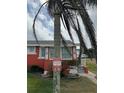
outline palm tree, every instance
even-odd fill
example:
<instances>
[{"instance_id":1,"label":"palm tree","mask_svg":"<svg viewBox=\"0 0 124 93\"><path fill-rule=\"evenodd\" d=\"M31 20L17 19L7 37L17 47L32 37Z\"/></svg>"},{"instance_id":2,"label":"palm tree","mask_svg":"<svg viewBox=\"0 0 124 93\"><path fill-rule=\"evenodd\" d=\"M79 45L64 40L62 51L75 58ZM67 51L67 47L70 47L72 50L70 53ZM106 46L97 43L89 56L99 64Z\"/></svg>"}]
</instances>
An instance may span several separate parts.
<instances>
[{"instance_id":1,"label":"palm tree","mask_svg":"<svg viewBox=\"0 0 124 93\"><path fill-rule=\"evenodd\" d=\"M67 30L70 37L73 43L74 43L73 34L72 36L71 28L73 28L76 32L80 42L80 50L79 59L79 63L80 65L80 60L82 52L86 52L90 57L90 53L88 53L88 49L85 43L85 41L80 28L81 26L79 21L78 16L80 16L83 23L86 31L90 40L91 44L95 51L95 55L97 55L97 46L95 30L93 26L92 20L90 18L87 12L86 7L87 5L92 6L96 6L97 4L97 0L49 0L43 4L40 8L38 12L35 17L33 26L34 32L35 37L38 42L37 37L35 31L35 22L40 10L45 3L48 3L48 11L50 15L50 16L54 18L54 40L55 52L55 56L56 58L60 58L60 48L61 38L63 42L64 41L65 41L61 33L60 28L60 18L62 21L64 26ZM58 72L59 73L54 73L54 82L57 81L55 85L54 92L55 93L60 93L60 73Z\"/></svg>"},{"instance_id":2,"label":"palm tree","mask_svg":"<svg viewBox=\"0 0 124 93\"><path fill-rule=\"evenodd\" d=\"M76 17L80 16L82 21L83 21L84 26L89 38L91 42L92 48L94 48L95 52L95 55L97 55L97 46L95 30L93 26L92 20L90 18L87 12L86 7L87 5L92 6L96 6L97 2L97 0L49 0L47 1L43 4L42 4L35 17L33 26L34 32L35 37L38 42L37 37L35 31L35 22L38 15L41 9L44 4L48 3L48 11L50 15L54 18L54 21L59 20L60 20L61 19L65 28L66 28L71 39L74 44L73 36L70 29L73 28L76 32L78 36L80 43L80 48L81 46L80 51L83 47L83 51L80 52L80 54L79 59L80 57L82 52L84 52L88 54L89 57L90 55L91 57L90 53L88 53L88 50L85 43L84 36L83 38L82 33L80 27L79 19ZM63 42L64 40L64 39L61 33L61 31L57 31L58 32L60 32L61 38ZM59 25L55 26L55 24L54 23L54 27L58 28L56 29L60 29L60 26L61 25ZM57 24L60 24L55 22L53 22ZM56 16L59 15L59 18ZM53 30L55 31L57 30L55 29ZM59 28L58 27L56 26L59 26ZM59 22L61 21L57 21ZM57 36L59 36L58 34ZM56 13L57 12L59 13ZM55 40L55 37L54 38Z\"/></svg>"}]
</instances>

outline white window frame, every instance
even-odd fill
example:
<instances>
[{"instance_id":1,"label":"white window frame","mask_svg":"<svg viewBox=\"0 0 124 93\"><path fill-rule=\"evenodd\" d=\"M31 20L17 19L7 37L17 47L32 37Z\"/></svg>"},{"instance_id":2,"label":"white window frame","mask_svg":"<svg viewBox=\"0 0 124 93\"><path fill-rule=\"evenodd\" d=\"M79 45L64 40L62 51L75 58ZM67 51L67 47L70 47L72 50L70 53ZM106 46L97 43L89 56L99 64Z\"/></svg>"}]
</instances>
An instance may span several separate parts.
<instances>
[{"instance_id":1,"label":"white window frame","mask_svg":"<svg viewBox=\"0 0 124 93\"><path fill-rule=\"evenodd\" d=\"M36 54L36 47L34 46L28 46L27 49L27 54ZM28 49L28 47L34 47L34 51L33 52L29 52Z\"/></svg>"},{"instance_id":2,"label":"white window frame","mask_svg":"<svg viewBox=\"0 0 124 93\"><path fill-rule=\"evenodd\" d=\"M39 47L39 58L41 59L45 59L46 55L46 47ZM41 55L42 49L43 48L45 48L45 56L44 57Z\"/></svg>"}]
</instances>

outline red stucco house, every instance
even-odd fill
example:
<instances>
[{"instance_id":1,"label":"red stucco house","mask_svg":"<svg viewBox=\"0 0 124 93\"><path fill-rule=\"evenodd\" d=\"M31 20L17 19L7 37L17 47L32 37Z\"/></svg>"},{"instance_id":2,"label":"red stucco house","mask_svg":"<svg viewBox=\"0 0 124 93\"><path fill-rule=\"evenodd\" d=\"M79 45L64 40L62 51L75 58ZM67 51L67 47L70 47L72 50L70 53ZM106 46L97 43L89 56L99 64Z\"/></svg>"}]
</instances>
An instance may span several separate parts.
<instances>
[{"instance_id":1,"label":"red stucco house","mask_svg":"<svg viewBox=\"0 0 124 93\"><path fill-rule=\"evenodd\" d=\"M29 40L31 41L27 41L27 62L28 70L30 70L34 67L38 67L42 69L42 70L46 70L51 71L52 69L52 63L54 56L54 41L39 41L39 43L35 42L37 41L33 41ZM71 43L73 42L69 41L65 41L67 42L67 45L72 54L71 56L64 47L62 43L61 45L61 49L60 53L62 62L62 69L64 69L68 68L69 64L70 65L76 64L77 57L76 50L76 46Z\"/></svg>"}]
</instances>

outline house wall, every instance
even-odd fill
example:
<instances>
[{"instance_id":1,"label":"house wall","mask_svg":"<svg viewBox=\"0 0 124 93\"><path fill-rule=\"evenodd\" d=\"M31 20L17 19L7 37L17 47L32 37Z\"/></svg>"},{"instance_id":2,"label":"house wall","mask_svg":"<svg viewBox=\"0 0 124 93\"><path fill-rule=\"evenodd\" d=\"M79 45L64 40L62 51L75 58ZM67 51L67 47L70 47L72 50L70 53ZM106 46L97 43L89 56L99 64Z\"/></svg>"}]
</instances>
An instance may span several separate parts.
<instances>
[{"instance_id":1,"label":"house wall","mask_svg":"<svg viewBox=\"0 0 124 93\"><path fill-rule=\"evenodd\" d=\"M42 68L44 67L44 63L45 59L41 59L43 60L39 59L39 47L36 47L36 53L34 54L28 54L27 57L27 64L29 68L32 66L38 66Z\"/></svg>"},{"instance_id":2,"label":"house wall","mask_svg":"<svg viewBox=\"0 0 124 93\"><path fill-rule=\"evenodd\" d=\"M50 49L46 48L46 52L47 56L46 54L45 58L39 58L40 47L38 45L36 48L36 53L34 54L28 54L27 57L27 64L29 69L31 66L37 66L46 70L51 70L52 68L52 61L53 60L49 59L49 50ZM72 49L73 54L72 52L73 55L71 60L76 60L77 55L76 54L76 49L74 46ZM68 65L66 61L63 68L67 68L67 64Z\"/></svg>"}]
</instances>

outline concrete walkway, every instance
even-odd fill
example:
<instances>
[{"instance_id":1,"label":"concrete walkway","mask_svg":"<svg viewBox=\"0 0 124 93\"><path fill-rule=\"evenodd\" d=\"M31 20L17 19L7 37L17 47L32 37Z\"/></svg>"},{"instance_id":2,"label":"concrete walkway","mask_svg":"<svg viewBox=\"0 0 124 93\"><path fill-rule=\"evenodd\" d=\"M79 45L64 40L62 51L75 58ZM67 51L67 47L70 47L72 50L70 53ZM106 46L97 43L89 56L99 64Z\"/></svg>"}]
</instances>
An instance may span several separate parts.
<instances>
[{"instance_id":1,"label":"concrete walkway","mask_svg":"<svg viewBox=\"0 0 124 93\"><path fill-rule=\"evenodd\" d=\"M97 84L96 74L92 73L93 72L88 71L88 73L83 73L81 74L79 73L80 76L82 76L86 77L92 81L93 83Z\"/></svg>"}]
</instances>

